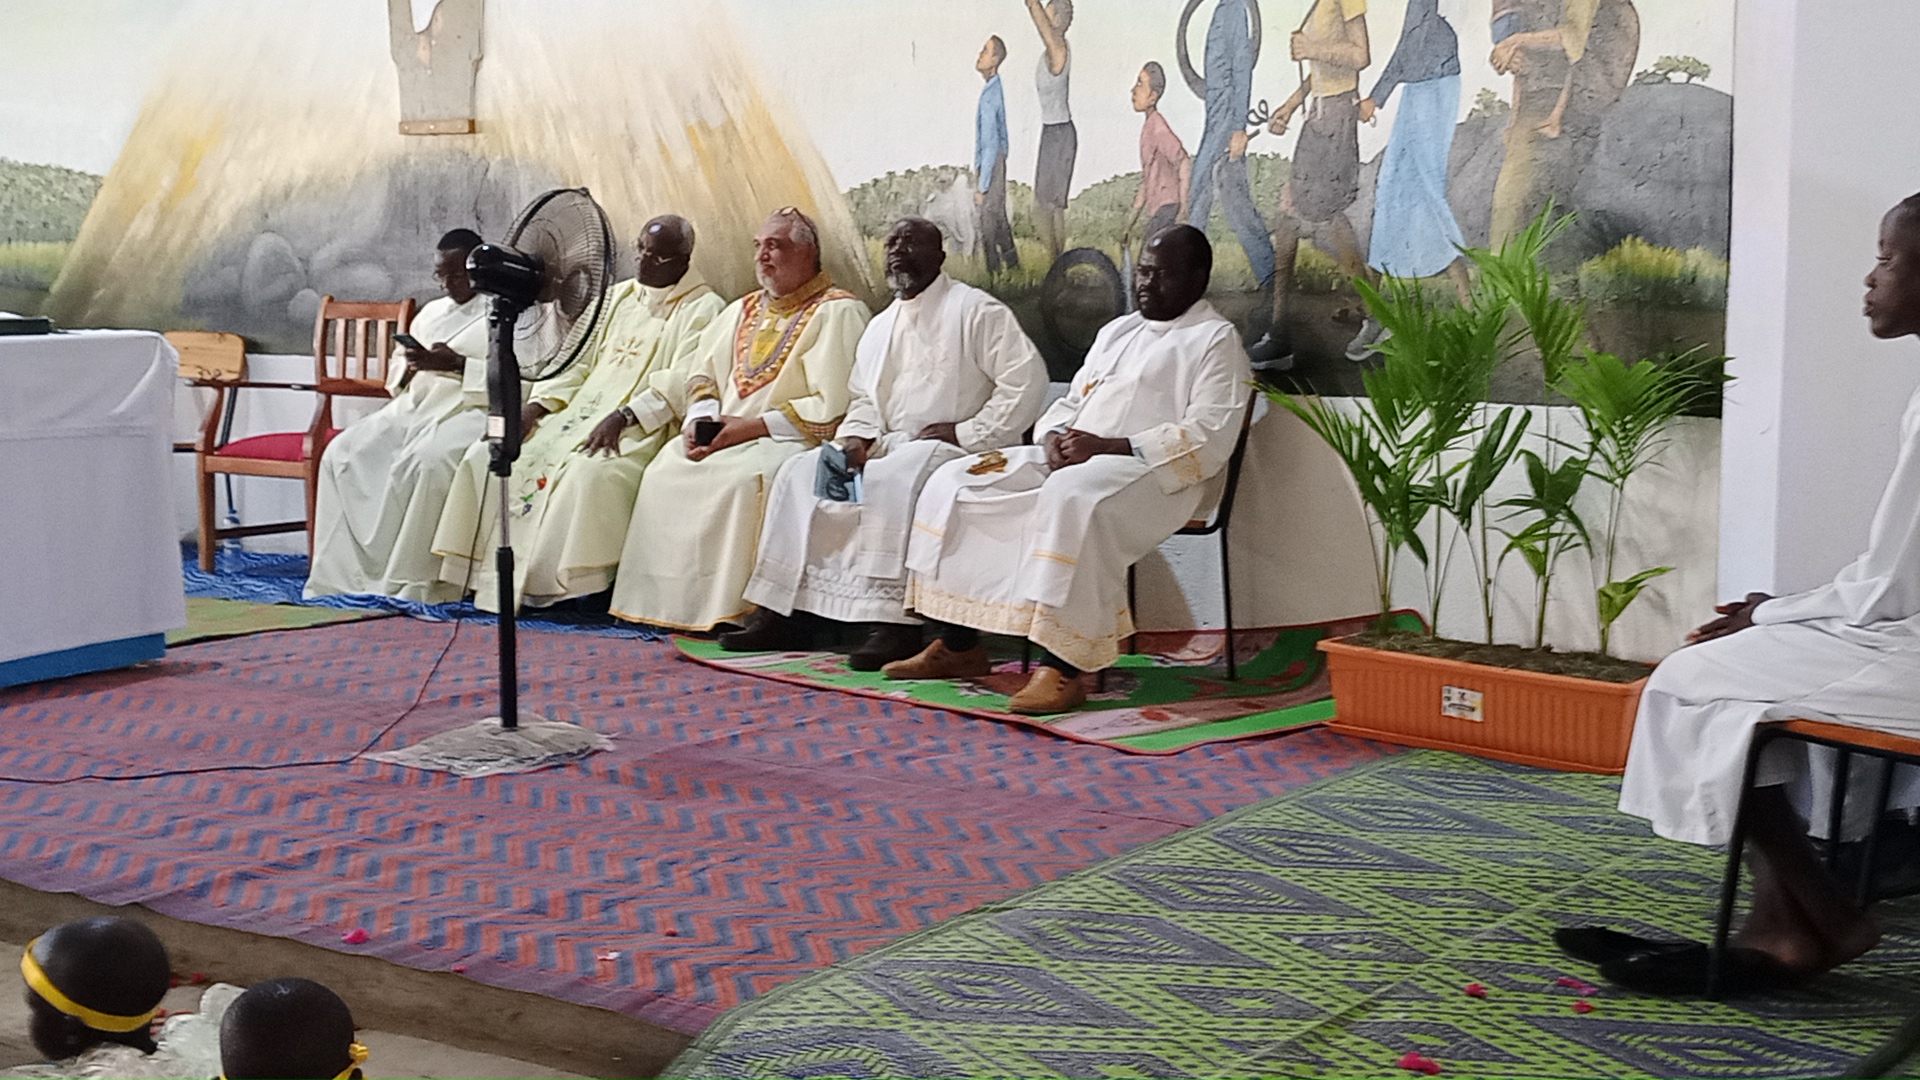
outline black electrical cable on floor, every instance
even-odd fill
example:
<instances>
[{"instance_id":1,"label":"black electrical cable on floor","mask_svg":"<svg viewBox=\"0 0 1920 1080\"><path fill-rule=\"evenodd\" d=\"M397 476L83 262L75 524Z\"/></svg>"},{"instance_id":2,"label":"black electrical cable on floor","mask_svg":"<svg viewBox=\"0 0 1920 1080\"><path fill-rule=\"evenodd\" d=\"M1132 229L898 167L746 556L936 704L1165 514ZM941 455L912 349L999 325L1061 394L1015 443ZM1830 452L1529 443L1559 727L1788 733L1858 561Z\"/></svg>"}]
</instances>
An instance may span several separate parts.
<instances>
[{"instance_id":1,"label":"black electrical cable on floor","mask_svg":"<svg viewBox=\"0 0 1920 1080\"><path fill-rule=\"evenodd\" d=\"M159 770L143 773L112 775L87 774L59 778L0 776L0 784L52 786L86 782L127 782L218 773L256 773L298 768L328 767L350 764L365 756L423 704L427 691L458 639L466 618L465 613L455 613L452 631L421 682L408 706L378 731L357 750L347 756L307 761L254 764L239 763L188 768ZM486 518L486 494L496 477L490 472L485 473L474 532L467 550L472 553ZM469 591L475 560L470 557L461 595Z\"/></svg>"}]
</instances>

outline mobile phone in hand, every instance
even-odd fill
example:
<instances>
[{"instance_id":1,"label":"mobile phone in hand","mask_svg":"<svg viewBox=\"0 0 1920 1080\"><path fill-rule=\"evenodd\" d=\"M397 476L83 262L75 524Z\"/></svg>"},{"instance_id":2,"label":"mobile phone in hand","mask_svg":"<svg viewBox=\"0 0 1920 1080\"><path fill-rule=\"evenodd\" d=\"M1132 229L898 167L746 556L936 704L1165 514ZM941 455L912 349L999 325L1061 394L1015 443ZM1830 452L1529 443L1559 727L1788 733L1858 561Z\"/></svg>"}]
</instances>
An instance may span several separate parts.
<instances>
[{"instance_id":1,"label":"mobile phone in hand","mask_svg":"<svg viewBox=\"0 0 1920 1080\"><path fill-rule=\"evenodd\" d=\"M397 333L392 336L394 341L403 347L424 352L429 350L418 339L406 333Z\"/></svg>"},{"instance_id":2,"label":"mobile phone in hand","mask_svg":"<svg viewBox=\"0 0 1920 1080\"><path fill-rule=\"evenodd\" d=\"M716 439L723 427L722 421L715 419L699 419L694 422L693 435L693 441L696 446L708 446Z\"/></svg>"}]
</instances>

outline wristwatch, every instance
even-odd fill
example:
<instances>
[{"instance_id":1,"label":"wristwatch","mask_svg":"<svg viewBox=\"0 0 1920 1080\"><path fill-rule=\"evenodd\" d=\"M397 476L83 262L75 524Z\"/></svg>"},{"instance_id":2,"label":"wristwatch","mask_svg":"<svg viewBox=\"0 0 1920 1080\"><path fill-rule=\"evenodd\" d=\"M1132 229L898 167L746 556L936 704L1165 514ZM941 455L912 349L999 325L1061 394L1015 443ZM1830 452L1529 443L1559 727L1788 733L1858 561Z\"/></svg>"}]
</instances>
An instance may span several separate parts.
<instances>
[{"instance_id":1,"label":"wristwatch","mask_svg":"<svg viewBox=\"0 0 1920 1080\"><path fill-rule=\"evenodd\" d=\"M638 420L637 415L633 412L629 406L623 405L617 412L624 420L626 426L633 426L638 424Z\"/></svg>"}]
</instances>

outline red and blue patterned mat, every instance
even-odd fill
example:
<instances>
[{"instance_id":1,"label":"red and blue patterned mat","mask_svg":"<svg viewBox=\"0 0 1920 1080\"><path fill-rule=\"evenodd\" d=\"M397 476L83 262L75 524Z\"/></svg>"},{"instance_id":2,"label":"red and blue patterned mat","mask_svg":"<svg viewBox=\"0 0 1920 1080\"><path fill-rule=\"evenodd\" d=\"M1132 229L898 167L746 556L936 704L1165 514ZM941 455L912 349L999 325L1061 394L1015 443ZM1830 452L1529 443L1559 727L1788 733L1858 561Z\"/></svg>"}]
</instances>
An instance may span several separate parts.
<instances>
[{"instance_id":1,"label":"red and blue patterned mat","mask_svg":"<svg viewBox=\"0 0 1920 1080\"><path fill-rule=\"evenodd\" d=\"M489 714L494 706L494 629L398 618L241 638L177 649L152 666L0 692L0 878L113 903L138 902L175 917L284 937L607 1008L690 1034L768 988L1225 813L1378 757L1385 750L1313 730L1273 739L1201 747L1170 758L1133 756L947 712L761 680L682 661L666 643L534 631L521 635L523 709L611 733L615 750L545 773L466 780L359 759L363 748L390 749Z\"/></svg>"}]
</instances>

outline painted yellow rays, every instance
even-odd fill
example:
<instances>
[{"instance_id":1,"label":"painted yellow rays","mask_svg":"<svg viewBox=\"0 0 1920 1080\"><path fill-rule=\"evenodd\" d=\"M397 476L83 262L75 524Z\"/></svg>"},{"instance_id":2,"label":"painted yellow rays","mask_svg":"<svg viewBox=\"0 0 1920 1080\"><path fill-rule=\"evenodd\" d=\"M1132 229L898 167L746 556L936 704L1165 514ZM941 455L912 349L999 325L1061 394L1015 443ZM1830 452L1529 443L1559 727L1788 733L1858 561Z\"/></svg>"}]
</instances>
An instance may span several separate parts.
<instances>
[{"instance_id":1,"label":"painted yellow rays","mask_svg":"<svg viewBox=\"0 0 1920 1080\"><path fill-rule=\"evenodd\" d=\"M697 266L726 294L753 288L750 239L768 210L791 203L820 222L828 267L843 284L866 293L872 288L850 211L800 119L766 96L719 3L684 4L663 0L488 0L476 96L477 134L461 136L398 135L399 102L383 0L342 0L324 5L292 5L251 0L203 0L184 15L140 116L89 215L50 299L49 312L66 325L177 326L189 273L209 245L302 200L321 203L368 175L435 158L467 155L518 166L519 174L589 187L627 242L647 216L671 210L692 218L701 234Z\"/></svg>"}]
</instances>

